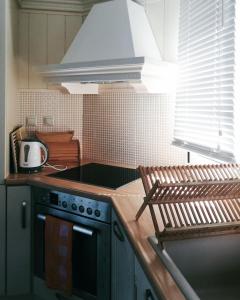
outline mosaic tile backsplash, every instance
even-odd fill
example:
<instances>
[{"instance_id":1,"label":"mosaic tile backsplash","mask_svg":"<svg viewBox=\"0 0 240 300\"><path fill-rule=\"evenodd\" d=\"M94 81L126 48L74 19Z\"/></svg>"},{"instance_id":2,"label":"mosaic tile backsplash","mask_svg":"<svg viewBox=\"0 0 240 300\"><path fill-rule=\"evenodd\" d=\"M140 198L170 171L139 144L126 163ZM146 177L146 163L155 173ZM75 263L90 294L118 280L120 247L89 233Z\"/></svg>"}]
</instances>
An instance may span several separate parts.
<instances>
[{"instance_id":1,"label":"mosaic tile backsplash","mask_svg":"<svg viewBox=\"0 0 240 300\"><path fill-rule=\"evenodd\" d=\"M141 95L130 93L108 93L100 95L65 95L58 91L44 90L20 90L18 95L19 103L18 119L20 124L24 124L27 116L37 116L37 126L28 130L58 131L71 129L75 131L75 137L81 141L83 157L95 160L125 164L129 164L136 166L140 164L145 165L163 165L182 164L186 163L186 152L171 146L171 140L173 125L173 97L158 95ZM43 126L43 116L54 116L55 123L53 127Z\"/></svg>"},{"instance_id":2,"label":"mosaic tile backsplash","mask_svg":"<svg viewBox=\"0 0 240 300\"><path fill-rule=\"evenodd\" d=\"M45 90L47 89L39 90L31 90L23 89L18 91L18 123L26 126L26 118L29 116L34 116L37 118L36 127L27 127L28 131L34 132L35 130L44 131L59 131L74 130L74 137L80 140L82 145L82 135L83 113L83 97L79 95L69 95L64 94L59 91ZM45 126L43 123L43 116L53 116L54 120L54 126Z\"/></svg>"},{"instance_id":3,"label":"mosaic tile backsplash","mask_svg":"<svg viewBox=\"0 0 240 300\"><path fill-rule=\"evenodd\" d=\"M136 166L140 164L145 165L166 165L186 163L186 152L171 146L171 141L173 125L173 97L158 95L144 95L120 93L110 93L99 95L89 95L84 97L83 114L83 156L99 160L104 160L126 164L132 164Z\"/></svg>"}]
</instances>

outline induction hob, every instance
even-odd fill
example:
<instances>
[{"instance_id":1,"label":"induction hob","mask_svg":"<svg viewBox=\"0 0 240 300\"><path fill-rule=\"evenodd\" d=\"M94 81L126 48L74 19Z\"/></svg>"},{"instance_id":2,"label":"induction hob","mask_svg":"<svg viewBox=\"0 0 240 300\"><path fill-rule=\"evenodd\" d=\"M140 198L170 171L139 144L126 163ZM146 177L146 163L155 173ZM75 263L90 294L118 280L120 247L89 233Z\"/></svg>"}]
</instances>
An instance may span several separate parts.
<instances>
[{"instance_id":1,"label":"induction hob","mask_svg":"<svg viewBox=\"0 0 240 300\"><path fill-rule=\"evenodd\" d=\"M73 168L48 175L48 176L57 178L79 182L99 186L115 189L139 178L140 177L138 171L135 169L125 168L114 166L95 163L90 163L85 165Z\"/></svg>"}]
</instances>

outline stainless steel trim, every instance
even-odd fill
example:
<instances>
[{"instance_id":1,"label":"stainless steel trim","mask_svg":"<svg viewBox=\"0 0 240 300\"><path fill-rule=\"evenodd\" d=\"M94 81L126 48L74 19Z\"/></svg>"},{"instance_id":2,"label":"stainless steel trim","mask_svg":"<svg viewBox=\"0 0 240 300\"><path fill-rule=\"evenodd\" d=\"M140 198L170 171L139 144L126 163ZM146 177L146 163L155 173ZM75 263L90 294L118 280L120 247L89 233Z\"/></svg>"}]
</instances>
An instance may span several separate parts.
<instances>
[{"instance_id":1,"label":"stainless steel trim","mask_svg":"<svg viewBox=\"0 0 240 300\"><path fill-rule=\"evenodd\" d=\"M89 229L86 228L78 225L73 225L73 231L74 231L90 236L92 236L94 232L93 230ZM37 218L40 220L44 221L44 223L46 219L46 215L41 214L37 214Z\"/></svg>"}]
</instances>

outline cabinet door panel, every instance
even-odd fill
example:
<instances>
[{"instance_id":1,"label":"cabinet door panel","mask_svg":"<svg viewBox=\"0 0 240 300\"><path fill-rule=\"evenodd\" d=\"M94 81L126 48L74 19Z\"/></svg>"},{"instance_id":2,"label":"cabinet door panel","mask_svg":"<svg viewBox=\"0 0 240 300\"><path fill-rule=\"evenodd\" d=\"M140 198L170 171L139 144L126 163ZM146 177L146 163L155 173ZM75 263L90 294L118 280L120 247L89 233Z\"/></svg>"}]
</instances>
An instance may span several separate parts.
<instances>
[{"instance_id":1,"label":"cabinet door panel","mask_svg":"<svg viewBox=\"0 0 240 300\"><path fill-rule=\"evenodd\" d=\"M54 15L48 15L48 27L47 48L48 54L47 52L48 59L47 63L50 64L59 64L61 61L64 55L64 51L65 33L65 16L63 15L56 15L52 14Z\"/></svg>"},{"instance_id":2,"label":"cabinet door panel","mask_svg":"<svg viewBox=\"0 0 240 300\"><path fill-rule=\"evenodd\" d=\"M111 300L134 300L134 253L121 225L116 216L113 212L112 225L112 296Z\"/></svg>"},{"instance_id":3,"label":"cabinet door panel","mask_svg":"<svg viewBox=\"0 0 240 300\"><path fill-rule=\"evenodd\" d=\"M136 258L135 259L135 275L136 293L136 300L162 300L158 297L157 297L153 290L151 285L146 276L140 264Z\"/></svg>"},{"instance_id":4,"label":"cabinet door panel","mask_svg":"<svg viewBox=\"0 0 240 300\"><path fill-rule=\"evenodd\" d=\"M31 222L31 202L30 187L24 186L20 186L16 187L8 187L7 190L7 295L28 294L30 291L31 265L31 228L30 230Z\"/></svg>"},{"instance_id":5,"label":"cabinet door panel","mask_svg":"<svg viewBox=\"0 0 240 300\"><path fill-rule=\"evenodd\" d=\"M28 88L29 76L29 67L28 62L29 56L28 58L29 40L29 13L25 13L19 12L19 37L18 44L19 42L18 49L18 60L19 78L18 76L19 83L19 87L22 88Z\"/></svg>"},{"instance_id":6,"label":"cabinet door panel","mask_svg":"<svg viewBox=\"0 0 240 300\"><path fill-rule=\"evenodd\" d=\"M80 15L76 16L72 15L74 16L66 16L66 26L65 30L66 34L65 39L65 52L67 51L72 42L79 30L81 26L82 22L82 18Z\"/></svg>"},{"instance_id":7,"label":"cabinet door panel","mask_svg":"<svg viewBox=\"0 0 240 300\"><path fill-rule=\"evenodd\" d=\"M1 185L0 186L0 296L5 294L5 242L6 242L5 235L5 223L6 203L5 186Z\"/></svg>"},{"instance_id":8,"label":"cabinet door panel","mask_svg":"<svg viewBox=\"0 0 240 300\"><path fill-rule=\"evenodd\" d=\"M47 85L36 71L34 68L39 65L39 66L47 64L47 14L39 14L31 13L29 21L29 88L46 88Z\"/></svg>"}]
</instances>

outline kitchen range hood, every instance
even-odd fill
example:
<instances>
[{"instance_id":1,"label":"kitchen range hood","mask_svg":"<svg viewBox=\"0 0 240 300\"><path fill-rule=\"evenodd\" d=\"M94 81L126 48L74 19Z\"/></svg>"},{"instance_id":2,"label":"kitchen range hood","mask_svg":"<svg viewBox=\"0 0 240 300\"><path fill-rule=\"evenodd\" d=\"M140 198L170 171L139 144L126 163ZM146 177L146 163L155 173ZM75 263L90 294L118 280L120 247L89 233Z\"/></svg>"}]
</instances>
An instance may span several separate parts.
<instances>
[{"instance_id":1,"label":"kitchen range hood","mask_svg":"<svg viewBox=\"0 0 240 300\"><path fill-rule=\"evenodd\" d=\"M127 91L132 90L141 93L166 93L173 90L176 67L174 64L162 61L160 53L147 18L144 7L131 0L114 0L94 5L81 28L67 51L60 64L43 66L38 69L41 75L54 84L60 84L67 89L70 93L85 94L95 94L110 90L114 90Z\"/></svg>"}]
</instances>

